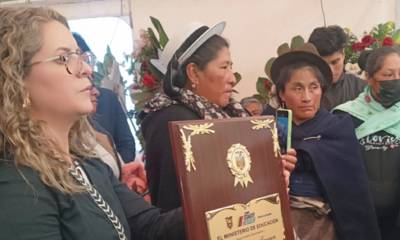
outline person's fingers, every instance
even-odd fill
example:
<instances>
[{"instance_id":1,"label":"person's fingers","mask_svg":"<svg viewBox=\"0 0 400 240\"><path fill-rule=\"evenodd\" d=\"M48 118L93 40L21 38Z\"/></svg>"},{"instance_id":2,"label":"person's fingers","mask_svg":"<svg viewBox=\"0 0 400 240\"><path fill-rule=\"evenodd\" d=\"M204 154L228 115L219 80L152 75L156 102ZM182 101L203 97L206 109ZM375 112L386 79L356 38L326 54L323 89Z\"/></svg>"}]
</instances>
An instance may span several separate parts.
<instances>
[{"instance_id":1,"label":"person's fingers","mask_svg":"<svg viewBox=\"0 0 400 240\"><path fill-rule=\"evenodd\" d=\"M285 170L291 171L290 172L294 170L296 162L297 162L296 151L293 149L289 149L287 153L287 154L282 155L282 164Z\"/></svg>"},{"instance_id":2,"label":"person's fingers","mask_svg":"<svg viewBox=\"0 0 400 240\"><path fill-rule=\"evenodd\" d=\"M283 172L283 176L286 177L290 177L290 172L288 170L284 170Z\"/></svg>"},{"instance_id":3,"label":"person's fingers","mask_svg":"<svg viewBox=\"0 0 400 240\"><path fill-rule=\"evenodd\" d=\"M136 187L137 192L142 193L147 189L147 184L143 181L142 180L137 178L136 180L136 184L137 188Z\"/></svg>"},{"instance_id":4,"label":"person's fingers","mask_svg":"<svg viewBox=\"0 0 400 240\"><path fill-rule=\"evenodd\" d=\"M149 203L151 203L151 196L148 194L144 196L144 200L148 202Z\"/></svg>"},{"instance_id":5,"label":"person's fingers","mask_svg":"<svg viewBox=\"0 0 400 240\"><path fill-rule=\"evenodd\" d=\"M136 162L132 162L127 164L124 166L124 170L125 168L129 173L133 173L141 169L142 167L143 169L143 167L142 163Z\"/></svg>"},{"instance_id":6,"label":"person's fingers","mask_svg":"<svg viewBox=\"0 0 400 240\"><path fill-rule=\"evenodd\" d=\"M294 170L295 166L295 164L292 164L292 163L288 161L282 156L282 165L283 169L291 172Z\"/></svg>"},{"instance_id":7,"label":"person's fingers","mask_svg":"<svg viewBox=\"0 0 400 240\"><path fill-rule=\"evenodd\" d=\"M146 173L144 168L144 164L141 162L132 162L123 166L122 170L123 174L127 175L134 174L141 177L141 178L145 178L146 177Z\"/></svg>"},{"instance_id":8,"label":"person's fingers","mask_svg":"<svg viewBox=\"0 0 400 240\"><path fill-rule=\"evenodd\" d=\"M295 156L297 155L297 153L295 149L291 148L289 149L288 149L286 154L288 155Z\"/></svg>"},{"instance_id":9,"label":"person's fingers","mask_svg":"<svg viewBox=\"0 0 400 240\"><path fill-rule=\"evenodd\" d=\"M147 176L145 168L144 170L144 166L143 163L141 168L137 170L137 176L144 181L147 182Z\"/></svg>"},{"instance_id":10,"label":"person's fingers","mask_svg":"<svg viewBox=\"0 0 400 240\"><path fill-rule=\"evenodd\" d=\"M137 187L136 184L136 182L134 178L131 178L127 183L128 188L133 191L135 191Z\"/></svg>"},{"instance_id":11,"label":"person's fingers","mask_svg":"<svg viewBox=\"0 0 400 240\"><path fill-rule=\"evenodd\" d=\"M284 170L283 173L284 178L285 182L285 185L288 189L289 185L290 173L288 170Z\"/></svg>"},{"instance_id":12,"label":"person's fingers","mask_svg":"<svg viewBox=\"0 0 400 240\"><path fill-rule=\"evenodd\" d=\"M127 185L129 189L138 193L142 193L147 189L147 185L141 180L139 178L133 177L131 178L130 178L128 182L126 182Z\"/></svg>"}]
</instances>

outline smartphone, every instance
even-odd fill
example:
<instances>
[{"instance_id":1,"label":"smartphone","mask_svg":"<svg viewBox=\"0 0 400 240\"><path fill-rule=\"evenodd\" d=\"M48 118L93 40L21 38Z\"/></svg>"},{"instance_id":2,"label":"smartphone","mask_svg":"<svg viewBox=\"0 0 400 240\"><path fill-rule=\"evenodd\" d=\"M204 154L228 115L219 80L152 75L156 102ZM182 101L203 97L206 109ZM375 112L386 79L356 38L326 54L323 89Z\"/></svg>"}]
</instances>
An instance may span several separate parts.
<instances>
[{"instance_id":1,"label":"smartphone","mask_svg":"<svg viewBox=\"0 0 400 240\"><path fill-rule=\"evenodd\" d=\"M292 125L292 111L288 109L283 109L281 108L276 110L276 119L278 126L278 131L280 138L281 151L282 153L286 153L288 149L292 148L291 147L291 143Z\"/></svg>"}]
</instances>

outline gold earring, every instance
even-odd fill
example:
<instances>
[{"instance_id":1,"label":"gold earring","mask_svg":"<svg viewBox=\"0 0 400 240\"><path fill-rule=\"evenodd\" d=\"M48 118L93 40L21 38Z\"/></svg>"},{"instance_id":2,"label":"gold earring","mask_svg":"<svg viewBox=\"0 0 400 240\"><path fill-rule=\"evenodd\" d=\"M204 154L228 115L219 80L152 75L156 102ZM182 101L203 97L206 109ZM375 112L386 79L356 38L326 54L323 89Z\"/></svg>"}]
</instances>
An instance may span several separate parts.
<instances>
[{"instance_id":1,"label":"gold earring","mask_svg":"<svg viewBox=\"0 0 400 240\"><path fill-rule=\"evenodd\" d=\"M24 98L23 101L22 108L25 109L29 107L30 107L31 103L29 96L28 96Z\"/></svg>"}]
</instances>

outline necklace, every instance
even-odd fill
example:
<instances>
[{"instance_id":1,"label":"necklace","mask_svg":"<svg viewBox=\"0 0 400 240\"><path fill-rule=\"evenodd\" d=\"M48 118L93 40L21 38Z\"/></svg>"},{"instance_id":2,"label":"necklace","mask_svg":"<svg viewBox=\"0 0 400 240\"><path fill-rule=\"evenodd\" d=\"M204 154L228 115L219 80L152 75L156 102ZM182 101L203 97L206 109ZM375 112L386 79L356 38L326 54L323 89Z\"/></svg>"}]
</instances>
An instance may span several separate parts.
<instances>
[{"instance_id":1,"label":"necklace","mask_svg":"<svg viewBox=\"0 0 400 240\"><path fill-rule=\"evenodd\" d=\"M69 172L74 179L84 187L96 204L106 215L112 224L117 233L120 240L127 240L125 233L124 228L119 219L114 213L109 204L105 201L101 195L97 190L90 182L86 176L84 171L77 161L74 161L74 166L70 168Z\"/></svg>"}]
</instances>

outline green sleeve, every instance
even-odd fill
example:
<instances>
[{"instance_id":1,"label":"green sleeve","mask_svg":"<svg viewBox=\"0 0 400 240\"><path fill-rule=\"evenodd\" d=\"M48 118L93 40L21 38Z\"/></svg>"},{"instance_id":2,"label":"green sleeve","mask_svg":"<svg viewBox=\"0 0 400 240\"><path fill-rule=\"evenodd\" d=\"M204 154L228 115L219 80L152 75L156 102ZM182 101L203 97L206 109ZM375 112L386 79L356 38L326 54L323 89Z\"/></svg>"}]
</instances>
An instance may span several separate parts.
<instances>
[{"instance_id":1,"label":"green sleeve","mask_svg":"<svg viewBox=\"0 0 400 240\"><path fill-rule=\"evenodd\" d=\"M31 170L24 168L21 172L26 179L25 180L12 164L0 164L0 239L27 240L35 239L48 240L62 240L60 230L57 203L51 192L40 180L37 174ZM28 179L29 184L25 181Z\"/></svg>"}]
</instances>

